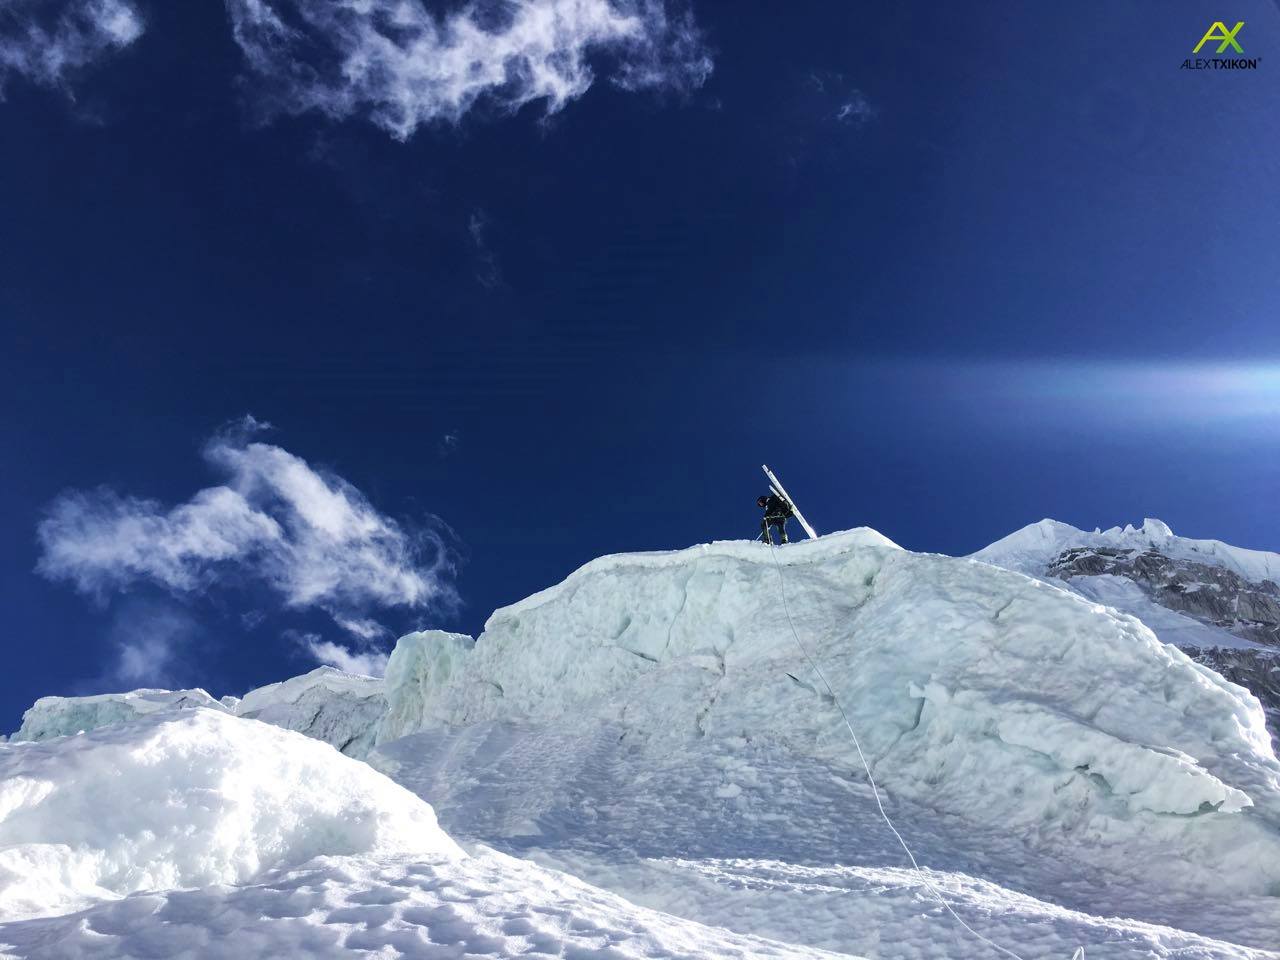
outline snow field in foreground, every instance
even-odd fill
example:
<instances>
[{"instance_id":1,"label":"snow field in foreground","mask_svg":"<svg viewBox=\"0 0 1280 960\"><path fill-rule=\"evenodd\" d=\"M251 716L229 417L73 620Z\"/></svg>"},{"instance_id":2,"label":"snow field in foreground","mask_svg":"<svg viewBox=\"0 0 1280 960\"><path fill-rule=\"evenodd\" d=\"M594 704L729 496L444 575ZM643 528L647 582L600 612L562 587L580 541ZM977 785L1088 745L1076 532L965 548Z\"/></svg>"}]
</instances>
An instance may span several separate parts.
<instances>
[{"instance_id":1,"label":"snow field in foreground","mask_svg":"<svg viewBox=\"0 0 1280 960\"><path fill-rule=\"evenodd\" d=\"M266 869L299 864L317 856L367 854L461 857L462 851L439 827L429 805L364 764L342 756L328 745L288 731L211 710L193 709L143 716L131 722L45 742L0 744L0 920L65 912L93 900L123 896L141 890L250 882Z\"/></svg>"},{"instance_id":2,"label":"snow field in foreground","mask_svg":"<svg viewBox=\"0 0 1280 960\"><path fill-rule=\"evenodd\" d=\"M454 838L474 839L562 871L644 906L739 933L861 956L926 960L993 960L993 952L954 923L912 869L882 821L861 771L830 765L775 743L700 739L681 746L644 744L616 725L487 724L424 732L381 746L370 759L419 795L429 797L442 825ZM971 824L892 794L884 800L935 885L973 928L1029 960L1067 960L1079 945L1091 960L1280 960L1267 950L1280 942L1280 897L1151 893L1152 883L1035 852L1009 831L977 831ZM1138 861L1131 872L1139 877L1152 867Z\"/></svg>"},{"instance_id":3,"label":"snow field in foreground","mask_svg":"<svg viewBox=\"0 0 1280 960\"><path fill-rule=\"evenodd\" d=\"M429 958L433 960L554 957L569 960L831 960L841 955L734 934L639 907L574 878L482 848L466 859L323 857L297 868L277 870L249 885L139 894L63 917L0 925L0 957L121 960L281 960L287 958L347 960L354 956Z\"/></svg>"}]
</instances>

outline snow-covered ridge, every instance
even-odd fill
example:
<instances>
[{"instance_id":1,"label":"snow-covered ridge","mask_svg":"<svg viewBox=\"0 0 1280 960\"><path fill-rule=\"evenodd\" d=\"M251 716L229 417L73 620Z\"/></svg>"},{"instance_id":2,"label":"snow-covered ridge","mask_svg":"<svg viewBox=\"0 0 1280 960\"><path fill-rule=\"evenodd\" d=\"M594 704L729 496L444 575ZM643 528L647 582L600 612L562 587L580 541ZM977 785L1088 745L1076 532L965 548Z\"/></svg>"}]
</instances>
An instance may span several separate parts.
<instances>
[{"instance_id":1,"label":"snow-covered ridge","mask_svg":"<svg viewBox=\"0 0 1280 960\"><path fill-rule=\"evenodd\" d=\"M1070 547L1084 546L1142 550L1153 549L1171 558L1191 560L1221 566L1255 582L1267 580L1280 582L1280 554L1238 547L1216 540L1191 539L1175 535L1166 523L1147 517L1140 528L1130 525L1103 530L1085 531L1063 522L1047 519L1029 525L970 555L975 559L1036 576L1042 575L1050 562Z\"/></svg>"},{"instance_id":2,"label":"snow-covered ridge","mask_svg":"<svg viewBox=\"0 0 1280 960\"><path fill-rule=\"evenodd\" d=\"M648 571L682 567L706 557L724 557L755 564L773 565L775 561L784 567L840 557L866 547L899 550L904 549L882 534L868 526L824 535L819 539L794 542L775 554L765 549L762 542L735 540L699 544L678 550L625 553L606 555L590 561L570 574L565 580L496 611L486 625L486 632L494 620L520 614L561 597L565 592L574 590L579 582L596 575L624 572L631 570Z\"/></svg>"},{"instance_id":3,"label":"snow-covered ridge","mask_svg":"<svg viewBox=\"0 0 1280 960\"><path fill-rule=\"evenodd\" d=\"M322 666L306 674L257 688L247 693L239 701L236 708L237 715L253 714L280 704L296 704L309 693L319 688L356 699L379 696L382 692L382 681L378 678L347 673L332 667Z\"/></svg>"}]
</instances>

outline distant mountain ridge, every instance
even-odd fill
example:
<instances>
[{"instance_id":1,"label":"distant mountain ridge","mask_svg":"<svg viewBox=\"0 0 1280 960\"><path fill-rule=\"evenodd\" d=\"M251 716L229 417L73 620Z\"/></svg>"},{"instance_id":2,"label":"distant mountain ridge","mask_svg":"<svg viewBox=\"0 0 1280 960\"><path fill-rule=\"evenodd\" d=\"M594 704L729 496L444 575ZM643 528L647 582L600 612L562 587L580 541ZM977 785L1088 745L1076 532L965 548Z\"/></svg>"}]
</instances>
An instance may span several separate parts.
<instances>
[{"instance_id":1,"label":"distant mountain ridge","mask_svg":"<svg viewBox=\"0 0 1280 960\"><path fill-rule=\"evenodd\" d=\"M1049 518L1023 528L973 554L972 558L1058 583L1086 597L1139 617L1164 641L1178 646L1194 659L1253 692L1264 705L1273 737L1280 743L1280 554L1237 547L1220 541L1178 537L1164 521L1147 518L1140 527L1127 526L1089 532Z\"/></svg>"},{"instance_id":2,"label":"distant mountain ridge","mask_svg":"<svg viewBox=\"0 0 1280 960\"><path fill-rule=\"evenodd\" d=\"M1254 582L1269 580L1280 583L1280 553L1237 547L1218 540L1185 538L1175 535L1169 525L1158 519L1146 518L1140 527L1129 525L1102 530L1085 531L1063 522L1047 518L1022 528L973 554L972 558L1033 575L1041 574L1049 562L1070 547L1087 546L1119 549L1155 550L1170 558L1200 562L1224 568Z\"/></svg>"}]
</instances>

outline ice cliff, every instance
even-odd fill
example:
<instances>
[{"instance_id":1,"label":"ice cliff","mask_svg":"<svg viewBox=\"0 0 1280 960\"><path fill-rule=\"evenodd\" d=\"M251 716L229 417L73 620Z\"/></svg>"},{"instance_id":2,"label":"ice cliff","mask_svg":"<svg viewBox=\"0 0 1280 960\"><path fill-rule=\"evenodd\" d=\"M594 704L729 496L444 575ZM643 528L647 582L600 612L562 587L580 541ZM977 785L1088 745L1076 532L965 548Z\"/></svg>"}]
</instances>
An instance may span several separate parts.
<instances>
[{"instance_id":1,"label":"ice cliff","mask_svg":"<svg viewBox=\"0 0 1280 960\"><path fill-rule=\"evenodd\" d=\"M348 674L330 667L321 667L304 675L256 689L246 694L234 708L236 716L259 720L302 733L329 743L345 754L363 758L372 746L379 722L386 709L383 681L376 678Z\"/></svg>"},{"instance_id":2,"label":"ice cliff","mask_svg":"<svg viewBox=\"0 0 1280 960\"><path fill-rule=\"evenodd\" d=\"M202 707L223 711L226 706L201 689L172 691L155 689L141 689L135 691L80 697L42 697L24 713L21 727L12 736L13 741L38 741L129 721L163 710Z\"/></svg>"},{"instance_id":3,"label":"ice cliff","mask_svg":"<svg viewBox=\"0 0 1280 960\"><path fill-rule=\"evenodd\" d=\"M256 719L330 743L346 755L363 758L371 747L386 706L382 679L348 674L326 665L300 676L252 690L242 698L225 697L218 701L201 689L176 691L145 690L80 697L43 697L24 713L22 725L13 736L13 741L38 741L74 734L137 719L162 710L205 708L249 719Z\"/></svg>"},{"instance_id":4,"label":"ice cliff","mask_svg":"<svg viewBox=\"0 0 1280 960\"><path fill-rule=\"evenodd\" d=\"M771 552L760 544L730 541L673 552L609 556L585 565L562 583L493 614L476 644L448 635L415 635L400 642L389 666L388 700L396 709L382 721L380 742L430 727L495 721L617 724L649 745L703 738L775 740L851 771L859 767L848 733L792 638L785 610L790 609L800 639L820 663L857 730L878 779L892 790L954 817L1114 865L1116 850L1194 882L1262 892L1280 882L1280 773L1258 700L1157 638L1141 621L1036 579L971 560L906 552L871 530L854 530Z\"/></svg>"}]
</instances>

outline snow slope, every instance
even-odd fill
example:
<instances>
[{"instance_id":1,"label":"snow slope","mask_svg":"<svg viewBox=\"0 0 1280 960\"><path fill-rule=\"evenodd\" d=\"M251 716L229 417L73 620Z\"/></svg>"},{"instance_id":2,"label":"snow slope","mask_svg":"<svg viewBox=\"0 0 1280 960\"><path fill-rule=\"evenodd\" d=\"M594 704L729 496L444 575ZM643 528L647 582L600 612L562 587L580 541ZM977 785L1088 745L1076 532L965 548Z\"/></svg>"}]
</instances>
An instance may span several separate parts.
<instances>
[{"instance_id":1,"label":"snow slope","mask_svg":"<svg viewBox=\"0 0 1280 960\"><path fill-rule=\"evenodd\" d=\"M494 614L472 650L450 650L448 671L413 670L400 660L431 655L429 643L397 648L387 673L416 676L417 713L425 727L493 721L615 723L643 742L675 745L702 738L782 741L803 754L856 770L858 760L839 716L792 641L778 591L783 584L799 635L818 658L857 730L878 778L890 791L982 828L1011 831L1035 848L1062 852L1105 869L1131 873L1136 859L1165 886L1264 893L1280 885L1280 772L1257 700L1156 639L1141 622L1036 580L974 561L905 552L871 530L855 530L771 552L758 544L728 541L675 552L611 556L589 563L560 584ZM382 730L380 741L411 732L410 724ZM389 701L402 695L389 683Z\"/></svg>"},{"instance_id":2,"label":"snow slope","mask_svg":"<svg viewBox=\"0 0 1280 960\"><path fill-rule=\"evenodd\" d=\"M381 745L371 759L420 796L430 797L442 825L457 839L475 839L613 891L638 904L740 933L867 957L991 960L998 954L963 930L938 904L881 820L862 772L801 755L778 742L703 738L678 745L642 743L617 724L574 722L560 723L486 723L432 730ZM1064 859L1033 852L1011 831L985 830L894 794L886 798L891 814L926 868L928 877L972 927L1028 960L1068 960L1077 946L1085 946L1089 960L1259 960L1280 938L1280 901L1277 897L1178 895Z\"/></svg>"},{"instance_id":3,"label":"snow slope","mask_svg":"<svg viewBox=\"0 0 1280 960\"><path fill-rule=\"evenodd\" d=\"M643 908L570 877L496 852L482 850L463 860L353 857L320 857L300 867L272 871L253 884L143 893L67 916L0 925L0 957L81 960L281 960L285 958L348 960L353 957L483 960L487 958L554 957L576 960L830 960L842 955L738 935Z\"/></svg>"},{"instance_id":4,"label":"snow slope","mask_svg":"<svg viewBox=\"0 0 1280 960\"><path fill-rule=\"evenodd\" d=\"M478 957L540 955L602 960L630 958L815 957L827 955L713 929L637 907L575 879L484 849L469 857L441 831L429 806L369 767L314 739L205 709L158 713L75 736L0 746L0 956L7 958L251 958L380 956Z\"/></svg>"}]
</instances>

